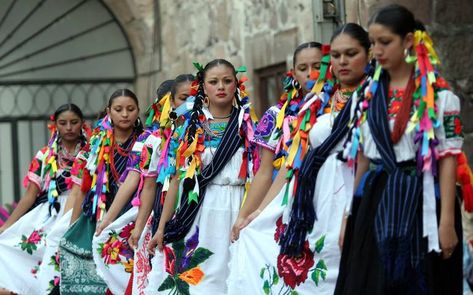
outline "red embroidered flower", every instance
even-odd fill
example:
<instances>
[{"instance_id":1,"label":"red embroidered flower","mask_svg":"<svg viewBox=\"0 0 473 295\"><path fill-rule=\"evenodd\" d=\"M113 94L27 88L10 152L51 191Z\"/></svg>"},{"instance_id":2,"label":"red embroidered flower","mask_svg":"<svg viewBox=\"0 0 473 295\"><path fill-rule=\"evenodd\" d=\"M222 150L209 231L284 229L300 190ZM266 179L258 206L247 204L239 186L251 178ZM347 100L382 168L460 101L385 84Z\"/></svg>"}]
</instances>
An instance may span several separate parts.
<instances>
[{"instance_id":1,"label":"red embroidered flower","mask_svg":"<svg viewBox=\"0 0 473 295\"><path fill-rule=\"evenodd\" d=\"M175 265L175 261L176 259L175 254L173 249L167 246L164 246L165 265L165 268L166 272L172 275L174 275Z\"/></svg>"},{"instance_id":2,"label":"red embroidered flower","mask_svg":"<svg viewBox=\"0 0 473 295\"><path fill-rule=\"evenodd\" d=\"M276 229L274 235L274 240L278 243L280 239L280 237L284 232L286 225L282 223L282 216L277 220L276 225Z\"/></svg>"},{"instance_id":3,"label":"red embroidered flower","mask_svg":"<svg viewBox=\"0 0 473 295\"><path fill-rule=\"evenodd\" d=\"M314 264L314 254L311 252L308 241L305 241L303 251L299 257L292 257L285 255L279 254L277 261L278 273L281 278L283 278L285 284L289 286L293 289L297 286L306 281L308 274L309 270Z\"/></svg>"},{"instance_id":4,"label":"red embroidered flower","mask_svg":"<svg viewBox=\"0 0 473 295\"><path fill-rule=\"evenodd\" d=\"M435 85L437 88L444 89L449 89L450 87L448 83L445 79L441 77L437 77L436 80Z\"/></svg>"},{"instance_id":5,"label":"red embroidered flower","mask_svg":"<svg viewBox=\"0 0 473 295\"><path fill-rule=\"evenodd\" d=\"M107 264L116 264L122 261L119 255L120 251L121 250L123 246L121 241L117 240L115 236L113 236L107 242L103 244L103 247L101 253L102 258L104 258L104 262Z\"/></svg>"},{"instance_id":6,"label":"red embroidered flower","mask_svg":"<svg viewBox=\"0 0 473 295\"><path fill-rule=\"evenodd\" d=\"M454 133L457 135L461 135L462 133L462 126L461 121L457 116L454 120Z\"/></svg>"},{"instance_id":7,"label":"red embroidered flower","mask_svg":"<svg viewBox=\"0 0 473 295\"><path fill-rule=\"evenodd\" d=\"M401 106L401 101L395 100L394 99L391 103L388 111L389 115L394 115L398 113Z\"/></svg>"},{"instance_id":8,"label":"red embroidered flower","mask_svg":"<svg viewBox=\"0 0 473 295\"><path fill-rule=\"evenodd\" d=\"M128 240L130 237L134 229L135 225L135 223L133 222L131 222L123 228L119 235L122 238Z\"/></svg>"},{"instance_id":9,"label":"red embroidered flower","mask_svg":"<svg viewBox=\"0 0 473 295\"><path fill-rule=\"evenodd\" d=\"M41 240L42 236L40 232L35 230L35 231L32 232L27 241L27 243L32 244L38 244Z\"/></svg>"}]
</instances>

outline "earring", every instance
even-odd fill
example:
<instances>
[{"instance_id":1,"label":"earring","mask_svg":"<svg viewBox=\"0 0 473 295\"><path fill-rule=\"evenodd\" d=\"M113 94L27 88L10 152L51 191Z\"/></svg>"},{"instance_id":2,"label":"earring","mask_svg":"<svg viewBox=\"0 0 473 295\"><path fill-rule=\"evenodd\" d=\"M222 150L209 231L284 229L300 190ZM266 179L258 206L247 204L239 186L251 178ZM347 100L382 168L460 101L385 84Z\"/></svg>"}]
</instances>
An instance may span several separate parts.
<instances>
[{"instance_id":1,"label":"earring","mask_svg":"<svg viewBox=\"0 0 473 295\"><path fill-rule=\"evenodd\" d=\"M141 124L141 120L138 116L137 120L135 120L134 127L136 128L140 126Z\"/></svg>"}]
</instances>

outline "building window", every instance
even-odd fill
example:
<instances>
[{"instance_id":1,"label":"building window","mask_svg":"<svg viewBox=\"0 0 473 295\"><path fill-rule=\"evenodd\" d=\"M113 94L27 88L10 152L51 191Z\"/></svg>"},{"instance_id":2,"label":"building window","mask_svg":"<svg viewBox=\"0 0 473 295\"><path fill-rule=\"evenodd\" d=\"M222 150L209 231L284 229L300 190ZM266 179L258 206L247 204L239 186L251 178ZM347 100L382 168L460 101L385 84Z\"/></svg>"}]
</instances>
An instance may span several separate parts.
<instances>
[{"instance_id":1,"label":"building window","mask_svg":"<svg viewBox=\"0 0 473 295\"><path fill-rule=\"evenodd\" d=\"M255 103L255 107L256 111L260 116L271 106L277 104L278 101L283 91L283 86L282 82L284 78L287 71L286 63L283 62L278 64L272 65L255 71L256 76L259 83L256 87L258 94L259 100Z\"/></svg>"}]
</instances>

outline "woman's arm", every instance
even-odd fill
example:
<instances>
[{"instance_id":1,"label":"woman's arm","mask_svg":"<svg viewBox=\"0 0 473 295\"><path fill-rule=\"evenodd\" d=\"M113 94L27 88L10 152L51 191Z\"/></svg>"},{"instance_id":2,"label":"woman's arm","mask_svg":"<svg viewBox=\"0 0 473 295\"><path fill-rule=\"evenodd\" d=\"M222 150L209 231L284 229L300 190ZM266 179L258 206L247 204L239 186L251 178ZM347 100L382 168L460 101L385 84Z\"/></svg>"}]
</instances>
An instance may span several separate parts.
<instances>
[{"instance_id":1,"label":"woman's arm","mask_svg":"<svg viewBox=\"0 0 473 295\"><path fill-rule=\"evenodd\" d=\"M162 213L159 222L157 231L153 237L150 241L148 245L148 251L151 255L155 255L155 249L157 245L159 251L163 251L163 241L165 226L167 222L171 219L174 213L174 209L178 191L179 189L179 176L175 175L171 181L169 189L164 201Z\"/></svg>"},{"instance_id":2,"label":"woman's arm","mask_svg":"<svg viewBox=\"0 0 473 295\"><path fill-rule=\"evenodd\" d=\"M287 169L284 164L278 172L276 178L265 195L263 200L259 202L259 206L244 219L240 223L236 223L232 228L231 240L234 241L238 239L240 230L247 226L250 222L254 220L264 209L280 192L287 180L286 179Z\"/></svg>"},{"instance_id":3,"label":"woman's arm","mask_svg":"<svg viewBox=\"0 0 473 295\"><path fill-rule=\"evenodd\" d=\"M156 177L147 177L144 181L143 189L140 197L141 203L136 220L134 229L132 235L130 236L129 243L132 248L136 248L140 237L153 208L156 196L156 188L157 186L156 181Z\"/></svg>"},{"instance_id":4,"label":"woman's arm","mask_svg":"<svg viewBox=\"0 0 473 295\"><path fill-rule=\"evenodd\" d=\"M71 198L71 201L73 205L72 212L72 214L70 224L73 224L80 216L82 212L82 204L84 200L86 193L82 191L79 185L75 184L74 184L70 194L68 198ZM76 187L78 188L73 188Z\"/></svg>"},{"instance_id":5,"label":"woman's arm","mask_svg":"<svg viewBox=\"0 0 473 295\"><path fill-rule=\"evenodd\" d=\"M0 233L5 230L13 224L25 214L31 207L34 203L40 190L37 185L30 182L27 187L27 189L14 210L10 216L2 227L0 227Z\"/></svg>"},{"instance_id":6,"label":"woman's arm","mask_svg":"<svg viewBox=\"0 0 473 295\"><path fill-rule=\"evenodd\" d=\"M452 176L456 175L456 157L452 155L441 158L439 161L439 171L440 197L441 207L439 229L439 237L440 247L442 251L442 255L444 259L448 258L452 255L455 248L458 243L458 238L455 231L455 208L456 178Z\"/></svg>"},{"instance_id":7,"label":"woman's arm","mask_svg":"<svg viewBox=\"0 0 473 295\"><path fill-rule=\"evenodd\" d=\"M256 210L265 196L269 189L272 183L273 163L274 153L267 149L262 149L261 158L261 163L259 168L253 180L249 189L248 194L244 203L235 222L232 230L237 230L249 214Z\"/></svg>"},{"instance_id":8,"label":"woman's arm","mask_svg":"<svg viewBox=\"0 0 473 295\"><path fill-rule=\"evenodd\" d=\"M140 178L140 173L131 169L126 177L125 181L121 184L109 209L105 215L101 223L97 227L96 232L96 236L100 235L104 228L111 224L117 217L121 211L130 200L133 194L137 189L139 184Z\"/></svg>"}]
</instances>

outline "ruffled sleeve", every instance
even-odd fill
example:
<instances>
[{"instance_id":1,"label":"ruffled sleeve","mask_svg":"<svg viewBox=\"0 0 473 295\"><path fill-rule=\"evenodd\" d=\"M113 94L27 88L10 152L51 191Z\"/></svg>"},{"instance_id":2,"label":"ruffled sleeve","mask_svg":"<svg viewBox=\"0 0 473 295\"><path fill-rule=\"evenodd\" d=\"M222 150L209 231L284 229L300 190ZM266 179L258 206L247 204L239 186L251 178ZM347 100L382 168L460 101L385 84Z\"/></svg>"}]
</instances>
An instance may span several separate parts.
<instances>
[{"instance_id":1,"label":"ruffled sleeve","mask_svg":"<svg viewBox=\"0 0 473 295\"><path fill-rule=\"evenodd\" d=\"M276 119L280 110L277 106L271 106L265 113L259 122L255 131L255 134L252 142L259 146L260 146L274 152L276 149L278 141L274 133L276 128Z\"/></svg>"},{"instance_id":2,"label":"ruffled sleeve","mask_svg":"<svg viewBox=\"0 0 473 295\"><path fill-rule=\"evenodd\" d=\"M26 188L30 182L36 185L41 191L42 187L44 178L43 172L44 174L43 159L47 151L47 147L44 147L36 153L35 157L32 160L29 167L27 175L25 177L23 184Z\"/></svg>"},{"instance_id":3,"label":"ruffled sleeve","mask_svg":"<svg viewBox=\"0 0 473 295\"><path fill-rule=\"evenodd\" d=\"M127 169L122 175L121 179L124 180L129 171L135 171L146 177L156 176L157 172L156 170L160 152L160 138L154 133L150 131L146 131L140 135L134 145L130 153L127 165Z\"/></svg>"},{"instance_id":4,"label":"ruffled sleeve","mask_svg":"<svg viewBox=\"0 0 473 295\"><path fill-rule=\"evenodd\" d=\"M441 158L447 155L457 155L461 152L464 139L463 132L463 128L460 113L460 101L458 97L449 90L445 90L438 93L437 105L438 109L438 119L441 125L435 131L436 136L439 141L437 148L438 153Z\"/></svg>"},{"instance_id":5,"label":"ruffled sleeve","mask_svg":"<svg viewBox=\"0 0 473 295\"><path fill-rule=\"evenodd\" d=\"M73 163L71 170L71 175L69 183L69 186L72 186L72 184L75 184L79 186L82 186L83 179L85 171L85 167L87 163L87 159L89 155L89 145L86 145L79 151Z\"/></svg>"}]
</instances>

